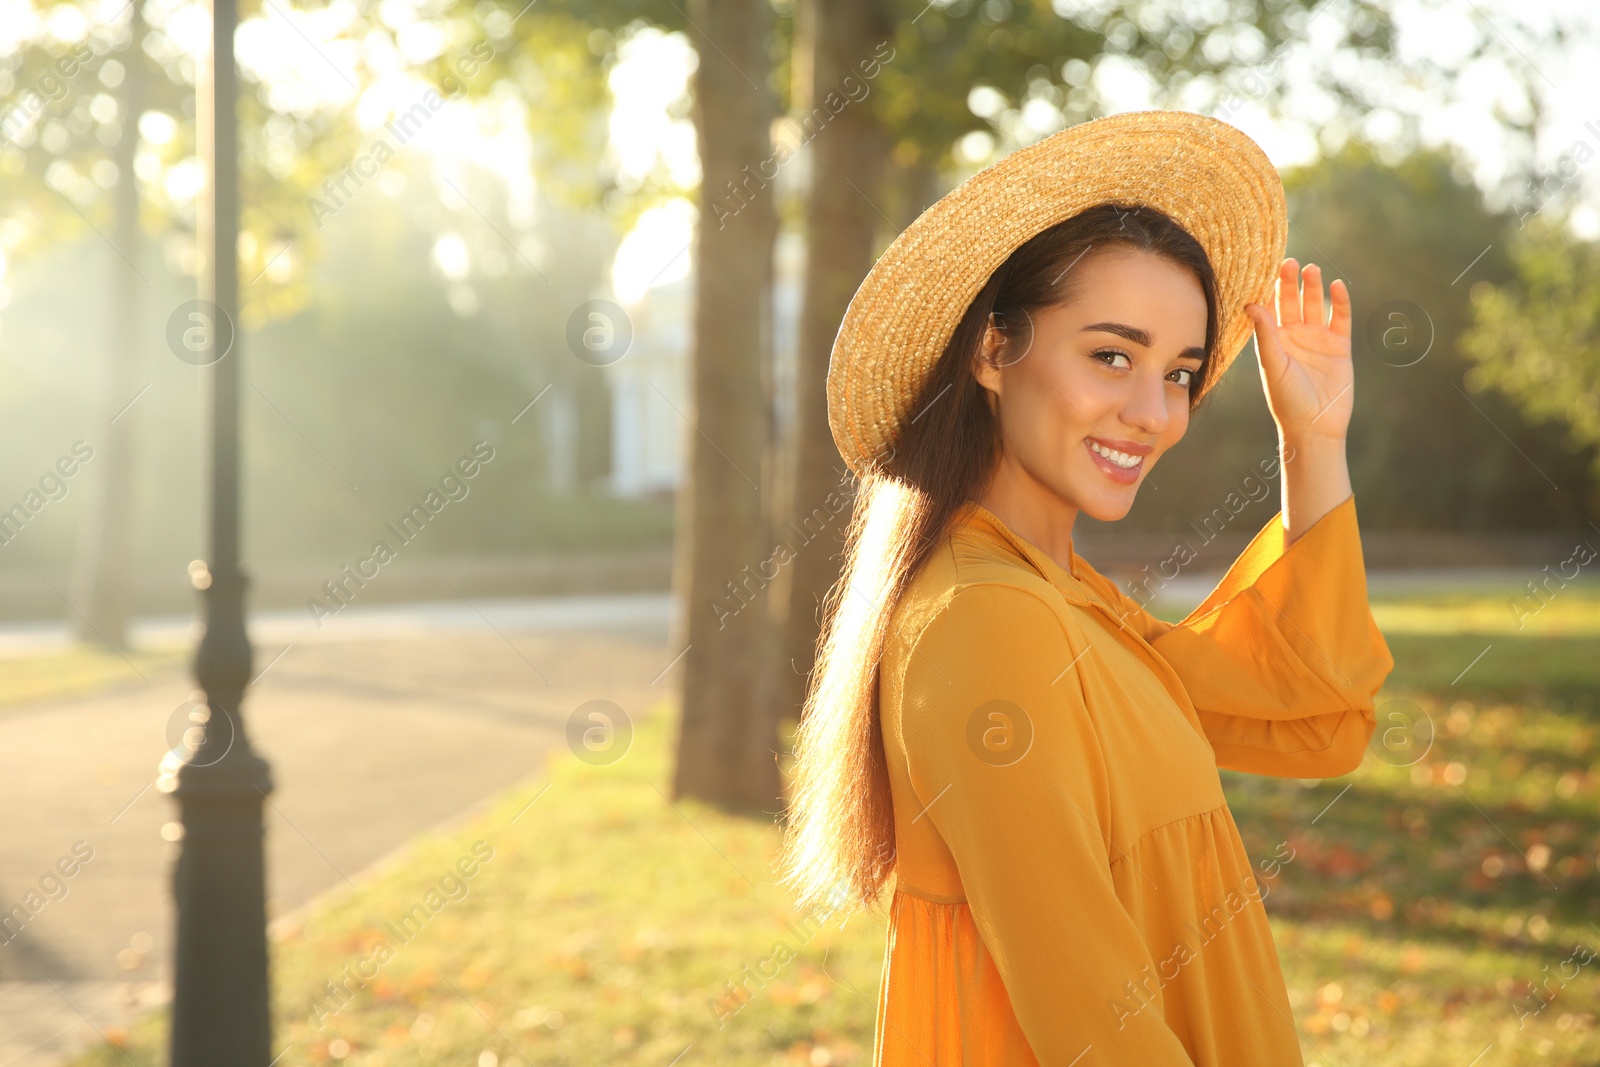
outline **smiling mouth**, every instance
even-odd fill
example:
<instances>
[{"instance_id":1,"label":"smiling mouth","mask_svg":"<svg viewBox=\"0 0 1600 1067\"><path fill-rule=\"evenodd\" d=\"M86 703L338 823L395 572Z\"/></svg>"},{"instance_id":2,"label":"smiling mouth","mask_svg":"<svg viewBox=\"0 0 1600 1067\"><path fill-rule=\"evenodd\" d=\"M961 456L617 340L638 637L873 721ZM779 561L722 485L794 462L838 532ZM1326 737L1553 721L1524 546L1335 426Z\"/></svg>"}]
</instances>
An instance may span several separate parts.
<instances>
[{"instance_id":1,"label":"smiling mouth","mask_svg":"<svg viewBox=\"0 0 1600 1067\"><path fill-rule=\"evenodd\" d=\"M1119 467L1125 469L1136 469L1141 465L1143 457L1132 455L1109 448L1092 439L1087 439L1090 449Z\"/></svg>"},{"instance_id":2,"label":"smiling mouth","mask_svg":"<svg viewBox=\"0 0 1600 1067\"><path fill-rule=\"evenodd\" d=\"M1105 476L1114 482L1126 486L1136 484L1141 478L1145 456L1126 453L1111 447L1091 438L1084 438L1085 445L1090 454L1095 465Z\"/></svg>"}]
</instances>

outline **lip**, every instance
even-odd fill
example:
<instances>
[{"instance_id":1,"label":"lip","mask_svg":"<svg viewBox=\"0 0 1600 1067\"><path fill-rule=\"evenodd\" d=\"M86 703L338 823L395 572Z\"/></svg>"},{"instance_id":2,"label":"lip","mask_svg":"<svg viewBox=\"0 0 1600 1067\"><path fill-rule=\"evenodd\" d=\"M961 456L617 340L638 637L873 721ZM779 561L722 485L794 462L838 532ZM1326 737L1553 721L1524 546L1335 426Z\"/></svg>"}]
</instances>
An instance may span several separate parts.
<instances>
[{"instance_id":1,"label":"lip","mask_svg":"<svg viewBox=\"0 0 1600 1067\"><path fill-rule=\"evenodd\" d=\"M1085 451L1099 470L1109 479L1119 484L1130 485L1137 483L1143 474L1143 456L1151 450L1149 446L1143 446L1143 451L1139 452L1140 462L1132 468L1122 468L1096 453L1090 446L1091 440L1105 445L1104 439L1085 437L1084 442ZM1113 445L1109 446L1135 455L1131 450Z\"/></svg>"}]
</instances>

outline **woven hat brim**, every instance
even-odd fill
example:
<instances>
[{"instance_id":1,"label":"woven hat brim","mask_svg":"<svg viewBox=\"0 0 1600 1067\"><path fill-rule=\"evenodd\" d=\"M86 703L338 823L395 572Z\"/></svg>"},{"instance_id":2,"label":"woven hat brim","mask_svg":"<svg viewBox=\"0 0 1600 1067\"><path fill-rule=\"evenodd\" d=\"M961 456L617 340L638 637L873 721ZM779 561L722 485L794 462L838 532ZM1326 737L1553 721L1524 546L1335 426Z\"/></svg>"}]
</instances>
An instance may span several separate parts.
<instances>
[{"instance_id":1,"label":"woven hat brim","mask_svg":"<svg viewBox=\"0 0 1600 1067\"><path fill-rule=\"evenodd\" d=\"M1219 307L1217 367L1208 380L1209 390L1242 349L1254 328L1243 307L1251 301L1271 306L1275 281L1287 244L1287 205L1281 178L1261 148L1242 131L1220 120L1191 112L1156 110L1123 113L1079 123L1010 154L976 174L928 208L887 247L852 298L834 342L827 377L828 420L837 448L852 470L863 475L891 445L930 372L975 296L1015 249L1036 234L1095 205L1110 202L1148 206L1169 214L1204 246L1216 276Z\"/></svg>"}]
</instances>

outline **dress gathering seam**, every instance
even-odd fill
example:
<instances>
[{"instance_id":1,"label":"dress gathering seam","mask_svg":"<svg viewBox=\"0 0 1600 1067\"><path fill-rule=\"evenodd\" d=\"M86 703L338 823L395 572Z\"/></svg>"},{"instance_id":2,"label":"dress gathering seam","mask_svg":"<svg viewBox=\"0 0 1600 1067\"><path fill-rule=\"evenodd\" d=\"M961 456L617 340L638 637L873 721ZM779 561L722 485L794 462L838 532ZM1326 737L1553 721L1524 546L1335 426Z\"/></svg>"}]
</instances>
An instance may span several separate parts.
<instances>
[{"instance_id":1,"label":"dress gathering seam","mask_svg":"<svg viewBox=\"0 0 1600 1067\"><path fill-rule=\"evenodd\" d=\"M1113 866L1130 857L1132 849L1137 846L1150 834L1182 822L1213 816L1219 811L1227 809L1228 805L1225 801L1211 809L1176 818L1143 831L1134 840L1121 854L1109 860L1109 865ZM942 906L970 905L970 901L965 897L954 899L939 899L913 888L897 884L893 892L930 904Z\"/></svg>"},{"instance_id":2,"label":"dress gathering seam","mask_svg":"<svg viewBox=\"0 0 1600 1067\"><path fill-rule=\"evenodd\" d=\"M1219 811L1227 810L1228 806L1225 800L1213 808L1179 817L1142 831L1121 854L1110 860L1113 866L1130 856L1132 849L1136 847L1151 834L1157 831L1182 822L1213 816Z\"/></svg>"},{"instance_id":3,"label":"dress gathering seam","mask_svg":"<svg viewBox=\"0 0 1600 1067\"><path fill-rule=\"evenodd\" d=\"M970 906L970 901L965 897L947 900L934 898L912 889L897 886L894 892L925 903L947 907L961 905Z\"/></svg>"}]
</instances>

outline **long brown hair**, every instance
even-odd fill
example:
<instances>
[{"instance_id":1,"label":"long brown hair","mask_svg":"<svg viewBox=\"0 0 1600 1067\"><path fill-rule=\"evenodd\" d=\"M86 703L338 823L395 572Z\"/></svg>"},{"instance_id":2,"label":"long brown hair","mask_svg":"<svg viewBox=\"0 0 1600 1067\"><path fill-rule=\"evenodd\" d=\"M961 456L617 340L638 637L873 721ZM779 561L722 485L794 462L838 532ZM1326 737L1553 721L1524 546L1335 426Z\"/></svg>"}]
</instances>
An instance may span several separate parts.
<instances>
[{"instance_id":1,"label":"long brown hair","mask_svg":"<svg viewBox=\"0 0 1600 1067\"><path fill-rule=\"evenodd\" d=\"M1004 334L1004 349L1029 344L1033 314L1070 299L1080 275L1071 268L1092 248L1116 245L1156 254L1193 271L1205 293L1208 315L1204 361L1190 383L1191 411L1213 371L1218 316L1215 278L1204 248L1170 216L1150 208L1107 204L1096 206L1040 232L1012 252L972 301L926 381L897 439L860 479L844 547L841 577L827 595L816 660L796 739L792 794L780 862L783 881L802 908L848 909L873 906L895 866L893 811L878 709L878 664L888 623L904 589L943 537L961 503L980 492L1000 453L999 426L972 368L991 314Z\"/></svg>"}]
</instances>

